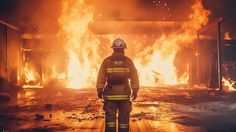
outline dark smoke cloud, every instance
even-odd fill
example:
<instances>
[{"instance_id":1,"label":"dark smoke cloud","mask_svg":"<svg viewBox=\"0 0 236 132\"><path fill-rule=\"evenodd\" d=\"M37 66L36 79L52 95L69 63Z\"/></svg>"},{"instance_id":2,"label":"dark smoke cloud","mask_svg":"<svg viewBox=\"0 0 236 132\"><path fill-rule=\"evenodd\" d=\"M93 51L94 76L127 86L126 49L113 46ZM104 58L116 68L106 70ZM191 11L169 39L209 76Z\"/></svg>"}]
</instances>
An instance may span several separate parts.
<instances>
[{"instance_id":1,"label":"dark smoke cloud","mask_svg":"<svg viewBox=\"0 0 236 132\"><path fill-rule=\"evenodd\" d=\"M230 32L231 35L235 40L236 36L236 25L235 27L236 19L236 1L234 0L203 0L203 5L204 5L206 9L210 10L212 12L210 18L210 20L214 20L219 18L222 17L224 18L223 25L223 32Z\"/></svg>"},{"instance_id":2,"label":"dark smoke cloud","mask_svg":"<svg viewBox=\"0 0 236 132\"><path fill-rule=\"evenodd\" d=\"M14 17L15 13L18 8L18 4L17 1L13 0L1 0L0 3L0 19L8 19L12 17Z\"/></svg>"},{"instance_id":3,"label":"dark smoke cloud","mask_svg":"<svg viewBox=\"0 0 236 132\"><path fill-rule=\"evenodd\" d=\"M110 19L123 20L153 20L153 18L162 19L162 14L170 13L163 8L165 2L171 10L173 16L168 20L183 20L187 18L190 10L191 6L195 0L112 0L114 1L106 0L85 0L90 4L94 5L96 9L96 18L102 20ZM55 20L60 14L60 4L61 0L0 0L0 18L8 18L12 19L21 18L31 18L39 20ZM226 16L228 21L235 21L236 4L235 0L203 0L203 3L206 8L212 11L211 20L221 16Z\"/></svg>"}]
</instances>

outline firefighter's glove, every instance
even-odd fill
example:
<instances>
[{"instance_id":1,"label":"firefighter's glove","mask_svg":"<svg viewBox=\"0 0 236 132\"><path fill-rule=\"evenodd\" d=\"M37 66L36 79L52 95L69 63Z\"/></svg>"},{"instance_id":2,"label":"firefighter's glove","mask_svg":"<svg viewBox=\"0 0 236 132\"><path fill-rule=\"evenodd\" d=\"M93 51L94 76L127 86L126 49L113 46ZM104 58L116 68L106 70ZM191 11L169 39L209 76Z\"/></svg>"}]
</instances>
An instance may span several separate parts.
<instances>
[{"instance_id":1,"label":"firefighter's glove","mask_svg":"<svg viewBox=\"0 0 236 132\"><path fill-rule=\"evenodd\" d=\"M132 100L135 100L137 97L137 92L133 92L132 95Z\"/></svg>"},{"instance_id":2,"label":"firefighter's glove","mask_svg":"<svg viewBox=\"0 0 236 132\"><path fill-rule=\"evenodd\" d=\"M103 95L102 92L98 92L98 98L103 99Z\"/></svg>"}]
</instances>

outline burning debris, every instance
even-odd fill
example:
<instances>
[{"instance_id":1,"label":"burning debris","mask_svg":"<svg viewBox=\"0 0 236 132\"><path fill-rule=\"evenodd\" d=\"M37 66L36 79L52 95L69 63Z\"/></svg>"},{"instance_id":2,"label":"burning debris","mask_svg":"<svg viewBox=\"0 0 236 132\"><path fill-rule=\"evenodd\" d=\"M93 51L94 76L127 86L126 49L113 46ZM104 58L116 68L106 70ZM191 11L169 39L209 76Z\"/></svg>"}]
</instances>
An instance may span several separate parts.
<instances>
[{"instance_id":1,"label":"burning debris","mask_svg":"<svg viewBox=\"0 0 236 132\"><path fill-rule=\"evenodd\" d=\"M34 66L29 64L29 63L26 62L25 64L24 71L24 76L25 80L24 78L25 83L24 88L30 87L33 86L40 86L39 81L40 79L39 72L37 72Z\"/></svg>"},{"instance_id":2,"label":"burning debris","mask_svg":"<svg viewBox=\"0 0 236 132\"><path fill-rule=\"evenodd\" d=\"M229 91L236 91L236 82L230 79L223 78L222 82L223 80L223 85L228 88L226 89Z\"/></svg>"}]
</instances>

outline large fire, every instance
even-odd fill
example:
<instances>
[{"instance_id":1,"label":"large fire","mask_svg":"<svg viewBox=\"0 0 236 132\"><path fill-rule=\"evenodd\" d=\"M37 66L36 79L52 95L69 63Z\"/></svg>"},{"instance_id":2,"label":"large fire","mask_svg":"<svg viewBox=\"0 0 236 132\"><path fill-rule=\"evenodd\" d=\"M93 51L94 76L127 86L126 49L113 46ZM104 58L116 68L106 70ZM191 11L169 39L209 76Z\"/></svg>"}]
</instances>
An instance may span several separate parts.
<instances>
[{"instance_id":1,"label":"large fire","mask_svg":"<svg viewBox=\"0 0 236 132\"><path fill-rule=\"evenodd\" d=\"M157 36L152 43L147 45L144 43L135 41L132 35L121 34L123 35L115 34L103 35L102 37L111 43L115 38L120 37L129 42L133 42L132 44L128 42L128 53L131 46L136 46L132 49L142 48L142 50L136 50L129 55L134 61L140 76L140 81L142 86L170 85L187 84L189 72L189 66L186 65L184 73L180 76L177 75L176 69L174 63L176 55L181 49L183 47L194 43L197 37L197 31L208 22L209 11L205 10L202 5L200 0L196 0L195 4L191 7L193 12L189 15L189 19L187 22L183 22L181 29L167 35L163 33L161 36ZM67 67L65 71L66 87L71 88L77 88L94 87L98 70L103 58L110 54L103 49L111 48L107 45L105 45L101 42L101 38L93 33L89 27L94 21L94 9L97 7L93 7L84 0L75 0L71 1L62 1L62 12L58 21L60 28L58 35L62 42L66 51L68 60L66 60ZM142 35L147 39L153 38L153 36Z\"/></svg>"},{"instance_id":2,"label":"large fire","mask_svg":"<svg viewBox=\"0 0 236 132\"><path fill-rule=\"evenodd\" d=\"M100 56L97 51L98 51L99 42L98 40L88 27L88 26L93 20L93 8L85 3L83 0L76 0L72 1L63 1L63 9L62 14L59 20L59 22L61 29L59 35L62 39L62 41L65 45L66 50L68 54L68 68L66 72L67 74L67 87L74 88L83 87L87 87L93 85L96 77L97 69L98 65L100 61Z\"/></svg>"},{"instance_id":3,"label":"large fire","mask_svg":"<svg viewBox=\"0 0 236 132\"><path fill-rule=\"evenodd\" d=\"M185 69L187 69L183 75L179 78L177 78L176 70L174 65L174 61L176 54L184 45L188 45L192 43L197 37L197 32L203 25L207 24L209 12L203 8L203 7L200 0L199 0L192 6L193 12L189 17L189 21L187 22L182 24L182 27L180 31L178 31L174 32L169 35L163 35L159 38L157 38L154 44L149 47L146 48L138 57L139 58L135 58L138 68L141 72L141 81L143 85L147 85L149 86L154 84L157 79L160 84L176 85L177 84L186 84L188 80L188 67ZM140 63L147 58L148 58L148 62L144 64ZM147 54L150 53L152 54Z\"/></svg>"}]
</instances>

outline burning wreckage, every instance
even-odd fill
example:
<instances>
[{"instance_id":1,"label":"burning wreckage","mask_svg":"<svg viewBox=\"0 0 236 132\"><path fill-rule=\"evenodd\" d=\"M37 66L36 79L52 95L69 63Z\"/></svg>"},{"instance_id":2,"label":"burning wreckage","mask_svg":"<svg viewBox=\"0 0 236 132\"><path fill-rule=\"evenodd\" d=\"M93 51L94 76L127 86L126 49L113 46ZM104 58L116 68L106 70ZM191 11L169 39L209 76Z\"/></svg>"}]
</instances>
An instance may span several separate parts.
<instances>
[{"instance_id":1,"label":"burning wreckage","mask_svg":"<svg viewBox=\"0 0 236 132\"><path fill-rule=\"evenodd\" d=\"M138 71L141 89L137 100L133 101L133 108L130 121L130 131L235 131L234 120L236 107L235 98L236 78L235 33L231 30L236 27L230 24L233 10L224 11L229 15L216 14L216 5L200 0L182 1L177 3L167 0L157 0L151 1L133 0L124 2L122 10L115 7L108 7L110 2L106 0L93 2L88 0L62 1L45 2L41 1L32 1L27 4L18 0L14 0L19 8L8 17L4 16L4 9L11 8L11 2L3 2L6 7L0 11L0 100L1 104L0 111L0 130L5 131L104 131L104 113L102 109L102 101L97 99L95 84L98 70L103 58L111 53L110 47L113 40L119 37L124 39L128 45L127 53L133 60ZM29 9L39 6L38 10L31 14L23 9ZM46 18L40 14L44 12L47 12ZM117 0L114 5L123 3ZM57 4L55 7L49 5Z\"/></svg>"}]
</instances>

